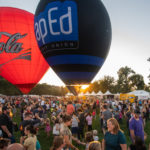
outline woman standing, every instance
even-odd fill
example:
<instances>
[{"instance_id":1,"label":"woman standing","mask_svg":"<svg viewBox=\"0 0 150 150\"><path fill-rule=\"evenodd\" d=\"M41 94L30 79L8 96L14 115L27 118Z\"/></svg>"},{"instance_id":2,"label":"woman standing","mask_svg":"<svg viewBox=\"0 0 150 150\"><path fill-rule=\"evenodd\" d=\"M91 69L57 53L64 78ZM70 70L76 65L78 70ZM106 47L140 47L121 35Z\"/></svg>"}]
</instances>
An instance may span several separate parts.
<instances>
[{"instance_id":1,"label":"woman standing","mask_svg":"<svg viewBox=\"0 0 150 150\"><path fill-rule=\"evenodd\" d=\"M73 137L71 132L69 128L70 125L71 127L72 121L72 117L69 115L64 115L63 119L63 123L60 130L60 135L62 135L64 139L65 144L66 142L66 146L65 150L69 148L69 150L70 150L71 147L71 150L78 150L78 148L77 148L72 144L72 140L76 140L74 141L79 142L78 139L77 139L74 137Z\"/></svg>"},{"instance_id":2,"label":"woman standing","mask_svg":"<svg viewBox=\"0 0 150 150\"><path fill-rule=\"evenodd\" d=\"M24 146L25 150L36 150L37 137L36 136L36 131L34 127L30 125L29 125L25 127L25 134L27 137L26 138L22 137L20 141L20 143Z\"/></svg>"},{"instance_id":3,"label":"woman standing","mask_svg":"<svg viewBox=\"0 0 150 150\"><path fill-rule=\"evenodd\" d=\"M117 120L114 118L112 118L108 120L107 123L108 133L107 131L104 137L104 139L102 143L102 150L127 150L127 146L125 136L121 130Z\"/></svg>"}]
</instances>

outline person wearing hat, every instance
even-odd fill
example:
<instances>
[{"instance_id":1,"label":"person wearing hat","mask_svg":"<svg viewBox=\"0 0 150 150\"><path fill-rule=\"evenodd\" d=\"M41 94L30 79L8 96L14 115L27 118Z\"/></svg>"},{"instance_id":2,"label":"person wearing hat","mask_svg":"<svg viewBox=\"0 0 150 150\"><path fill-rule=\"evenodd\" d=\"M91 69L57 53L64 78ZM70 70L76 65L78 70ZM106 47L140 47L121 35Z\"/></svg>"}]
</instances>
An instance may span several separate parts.
<instances>
[{"instance_id":1,"label":"person wearing hat","mask_svg":"<svg viewBox=\"0 0 150 150\"><path fill-rule=\"evenodd\" d=\"M140 110L139 109L135 109L133 117L129 120L129 126L130 134L132 142L133 143L135 143L135 137L137 136L141 138L143 142L144 140L144 130L143 121L140 115Z\"/></svg>"},{"instance_id":2,"label":"person wearing hat","mask_svg":"<svg viewBox=\"0 0 150 150\"><path fill-rule=\"evenodd\" d=\"M15 140L12 134L13 134L13 123L10 117L9 116L10 109L6 106L3 106L2 110L2 114L0 116L0 130L2 130L3 138L9 138L11 141L11 143L15 142Z\"/></svg>"}]
</instances>

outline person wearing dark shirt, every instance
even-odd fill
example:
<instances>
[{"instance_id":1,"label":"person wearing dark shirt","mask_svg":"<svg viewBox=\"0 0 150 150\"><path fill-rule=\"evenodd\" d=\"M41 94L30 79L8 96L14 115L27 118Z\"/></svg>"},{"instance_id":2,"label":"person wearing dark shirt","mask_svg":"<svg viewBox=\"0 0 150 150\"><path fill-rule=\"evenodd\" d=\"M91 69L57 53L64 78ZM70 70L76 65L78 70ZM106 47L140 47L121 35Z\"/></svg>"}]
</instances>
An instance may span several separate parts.
<instances>
[{"instance_id":1,"label":"person wearing dark shirt","mask_svg":"<svg viewBox=\"0 0 150 150\"><path fill-rule=\"evenodd\" d=\"M15 142L15 140L13 136L13 123L10 117L9 116L10 108L9 110L7 106L3 106L2 110L2 114L0 116L0 129L2 130L3 138L8 138L12 141L10 142L13 143Z\"/></svg>"},{"instance_id":2,"label":"person wearing dark shirt","mask_svg":"<svg viewBox=\"0 0 150 150\"><path fill-rule=\"evenodd\" d=\"M108 130L105 135L104 138L104 140L102 142L102 150L127 150L127 147L126 140L125 136L123 132L120 128L118 121L114 118L112 118L107 121L107 126Z\"/></svg>"},{"instance_id":3,"label":"person wearing dark shirt","mask_svg":"<svg viewBox=\"0 0 150 150\"><path fill-rule=\"evenodd\" d=\"M134 116L130 119L129 124L130 135L131 137L132 143L135 143L135 137L138 136L144 141L144 130L143 121L141 117L140 118L140 113L139 109L135 109L134 114Z\"/></svg>"},{"instance_id":4,"label":"person wearing dark shirt","mask_svg":"<svg viewBox=\"0 0 150 150\"><path fill-rule=\"evenodd\" d=\"M103 108L102 116L100 117L104 120L103 121L102 129L104 136L107 128L107 120L111 118L112 118L112 112L108 109L107 105L104 105Z\"/></svg>"},{"instance_id":5,"label":"person wearing dark shirt","mask_svg":"<svg viewBox=\"0 0 150 150\"><path fill-rule=\"evenodd\" d=\"M79 114L78 119L79 119L78 128L78 139L82 139L80 137L80 134L83 140L84 137L84 133L85 119L85 115L82 111L81 109L78 109Z\"/></svg>"},{"instance_id":6,"label":"person wearing dark shirt","mask_svg":"<svg viewBox=\"0 0 150 150\"><path fill-rule=\"evenodd\" d=\"M31 113L26 113L25 116L24 120L20 123L20 127L21 135L24 136L25 134L24 135L24 130L27 125L35 125L40 123L41 122L41 118L39 116L35 116L36 118L37 119L33 120L33 117Z\"/></svg>"},{"instance_id":7,"label":"person wearing dark shirt","mask_svg":"<svg viewBox=\"0 0 150 150\"><path fill-rule=\"evenodd\" d=\"M147 149L144 143L140 137L136 136L135 139L135 143L130 145L128 149L129 150L147 150Z\"/></svg>"}]
</instances>

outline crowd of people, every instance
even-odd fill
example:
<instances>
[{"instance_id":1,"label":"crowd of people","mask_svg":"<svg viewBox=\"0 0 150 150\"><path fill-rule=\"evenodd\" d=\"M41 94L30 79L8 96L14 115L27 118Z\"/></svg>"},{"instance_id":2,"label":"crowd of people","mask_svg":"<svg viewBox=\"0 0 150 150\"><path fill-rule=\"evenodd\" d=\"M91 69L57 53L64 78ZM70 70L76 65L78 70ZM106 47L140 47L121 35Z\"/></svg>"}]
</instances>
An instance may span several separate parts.
<instances>
[{"instance_id":1,"label":"crowd of people","mask_svg":"<svg viewBox=\"0 0 150 150\"><path fill-rule=\"evenodd\" d=\"M47 137L53 137L53 142L48 149L53 150L78 150L80 145L86 150L144 150L148 149L145 144L145 142L148 133L144 132L144 127L149 120L150 106L150 100L137 100L131 104L129 101L122 101L111 99L104 100L96 97L89 97L85 99L80 98L71 101L70 98L45 97L39 97L7 96L0 96L0 150L47 150L42 147L40 142L38 138L38 129L43 128L45 130ZM105 137L102 140L99 136L99 131L93 128L93 121L97 119L98 117L99 123L99 128ZM21 140L16 142L16 137L14 136L14 132L18 132L19 130L21 134L20 139ZM128 131L123 131L120 127L120 123L121 125L125 120ZM131 144L127 146L127 142L125 134L130 134ZM13 118L18 117L19 112L21 122L14 123ZM76 142L78 144L73 144L72 140Z\"/></svg>"}]
</instances>

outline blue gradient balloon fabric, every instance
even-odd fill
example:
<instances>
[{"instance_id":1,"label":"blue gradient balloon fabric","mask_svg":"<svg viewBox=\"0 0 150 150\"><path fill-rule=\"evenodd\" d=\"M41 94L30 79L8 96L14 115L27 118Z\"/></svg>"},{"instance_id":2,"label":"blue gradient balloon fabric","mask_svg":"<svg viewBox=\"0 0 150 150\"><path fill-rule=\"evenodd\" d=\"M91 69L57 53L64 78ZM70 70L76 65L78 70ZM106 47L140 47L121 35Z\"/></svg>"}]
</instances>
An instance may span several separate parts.
<instances>
[{"instance_id":1,"label":"blue gradient balloon fabric","mask_svg":"<svg viewBox=\"0 0 150 150\"><path fill-rule=\"evenodd\" d=\"M34 26L35 34L39 47L43 55L49 64L55 72L62 80L66 85L89 84L95 76L99 70L102 66L108 54L111 42L111 25L109 17L107 12L104 6L100 0L53 0L41 0L36 10L34 22Z\"/></svg>"}]
</instances>

